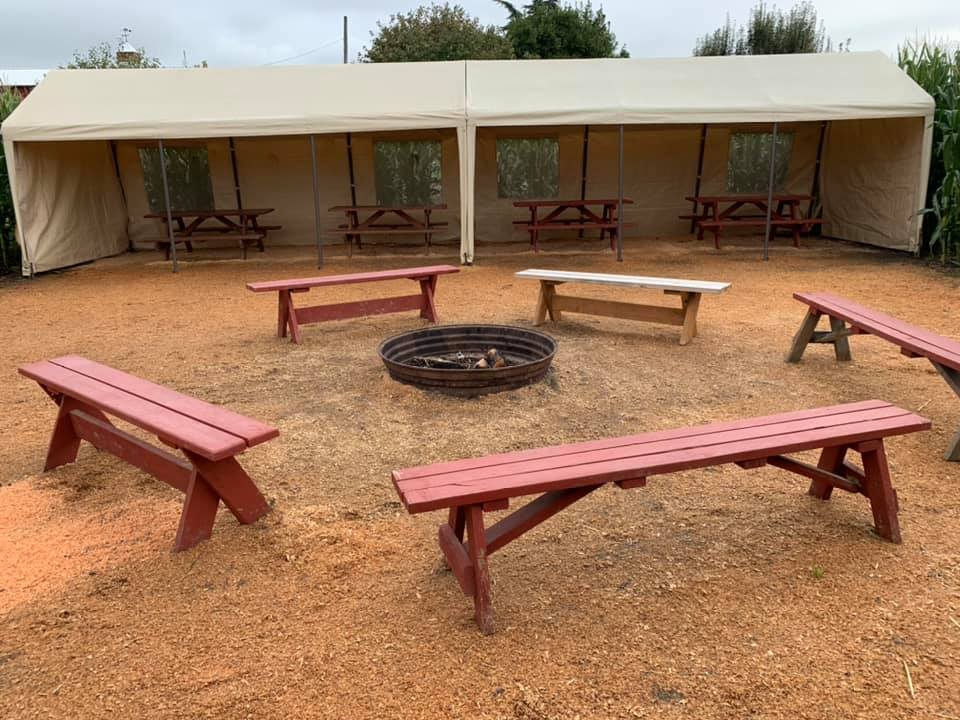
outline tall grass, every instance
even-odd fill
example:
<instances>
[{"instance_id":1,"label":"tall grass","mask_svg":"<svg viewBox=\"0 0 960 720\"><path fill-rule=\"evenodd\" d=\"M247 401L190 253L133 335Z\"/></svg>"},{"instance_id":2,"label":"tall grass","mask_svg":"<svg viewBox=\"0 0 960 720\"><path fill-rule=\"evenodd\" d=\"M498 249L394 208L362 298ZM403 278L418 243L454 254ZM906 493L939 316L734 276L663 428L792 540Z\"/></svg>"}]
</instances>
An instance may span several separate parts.
<instances>
[{"instance_id":1,"label":"tall grass","mask_svg":"<svg viewBox=\"0 0 960 720\"><path fill-rule=\"evenodd\" d=\"M0 141L0 274L19 270L21 261L20 256L20 249L15 237L15 219L10 187L2 143ZM11 88L0 85L0 122L1 124L20 102L20 95Z\"/></svg>"},{"instance_id":2,"label":"tall grass","mask_svg":"<svg viewBox=\"0 0 960 720\"><path fill-rule=\"evenodd\" d=\"M938 258L945 264L960 264L960 46L925 40L906 42L898 51L900 67L936 100L933 136L933 149L923 229L923 251Z\"/></svg>"}]
</instances>

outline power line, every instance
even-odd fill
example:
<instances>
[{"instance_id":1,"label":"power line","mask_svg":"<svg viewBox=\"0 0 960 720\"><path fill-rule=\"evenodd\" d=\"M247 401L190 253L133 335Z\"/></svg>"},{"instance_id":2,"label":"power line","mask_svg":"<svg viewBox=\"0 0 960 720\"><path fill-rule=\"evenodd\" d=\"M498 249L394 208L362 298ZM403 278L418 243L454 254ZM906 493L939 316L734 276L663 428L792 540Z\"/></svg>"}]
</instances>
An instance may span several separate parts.
<instances>
[{"instance_id":1,"label":"power line","mask_svg":"<svg viewBox=\"0 0 960 720\"><path fill-rule=\"evenodd\" d=\"M296 55L265 63L262 65L267 66L274 65L282 63L309 55L335 44L342 42L342 37L338 37L328 42L327 42L322 45Z\"/></svg>"}]
</instances>

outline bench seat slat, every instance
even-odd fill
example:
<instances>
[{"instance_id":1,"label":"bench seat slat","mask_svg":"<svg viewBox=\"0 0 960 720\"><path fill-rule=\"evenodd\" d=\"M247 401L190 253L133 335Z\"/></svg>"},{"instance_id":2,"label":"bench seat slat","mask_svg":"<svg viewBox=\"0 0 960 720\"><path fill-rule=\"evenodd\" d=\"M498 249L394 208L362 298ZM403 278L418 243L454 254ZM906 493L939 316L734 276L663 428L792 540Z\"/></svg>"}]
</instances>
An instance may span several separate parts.
<instances>
[{"instance_id":1,"label":"bench seat slat","mask_svg":"<svg viewBox=\"0 0 960 720\"><path fill-rule=\"evenodd\" d=\"M847 322L867 330L872 334L924 356L929 357L955 369L960 369L960 342L942 336L920 327L912 325L896 318L873 310L843 298L827 293L795 293L794 298L822 312L839 317Z\"/></svg>"},{"instance_id":2,"label":"bench seat slat","mask_svg":"<svg viewBox=\"0 0 960 720\"><path fill-rule=\"evenodd\" d=\"M246 288L254 292L273 292L281 290L303 289L318 287L402 279L422 279L432 276L459 272L459 268L449 265L439 265L437 266L418 267L383 271L280 280L248 283Z\"/></svg>"},{"instance_id":3,"label":"bench seat slat","mask_svg":"<svg viewBox=\"0 0 960 720\"><path fill-rule=\"evenodd\" d=\"M517 277L557 282L568 282L668 290L682 292L711 293L722 293L730 287L730 283L722 282L686 279L644 276L539 269L533 268L514 273Z\"/></svg>"},{"instance_id":4,"label":"bench seat slat","mask_svg":"<svg viewBox=\"0 0 960 720\"><path fill-rule=\"evenodd\" d=\"M596 449L570 453L562 453L532 460L514 460L508 463L444 474L459 483L470 482L567 467L580 467L587 468L601 462L631 458L641 458L670 452L714 448L721 452L723 446L743 440L768 440L775 445L784 437L800 432L844 426L852 422L865 422L903 416L909 412L893 406L888 405L866 411L747 427L739 427L696 434L692 433L672 438L651 440L641 434L633 443L609 449ZM434 475L404 482L405 489L429 488L444 476Z\"/></svg>"},{"instance_id":5,"label":"bench seat slat","mask_svg":"<svg viewBox=\"0 0 960 720\"><path fill-rule=\"evenodd\" d=\"M131 375L80 356L62 356L48 361L146 400L241 439L249 448L278 436L279 432L276 428L202 400L182 394L171 389Z\"/></svg>"},{"instance_id":6,"label":"bench seat slat","mask_svg":"<svg viewBox=\"0 0 960 720\"><path fill-rule=\"evenodd\" d=\"M148 431L175 445L213 461L232 456L244 450L247 446L243 439L105 383L48 361L42 361L20 367L19 372L55 392L63 393Z\"/></svg>"},{"instance_id":7,"label":"bench seat slat","mask_svg":"<svg viewBox=\"0 0 960 720\"><path fill-rule=\"evenodd\" d=\"M790 430L774 434L779 423L766 423L758 427L759 435L735 434L732 439L711 444L706 437L694 445L670 443L645 448L642 455L624 457L615 455L605 460L511 474L507 465L502 465L496 478L479 475L473 482L466 473L453 473L431 477L427 487L411 487L395 473L394 481L401 498L410 512L422 512L457 505L476 503L585 485L594 485L614 481L757 458L901 434L930 428L928 420L885 403L888 412L885 417L880 406L866 411L835 415L837 422L811 423L809 429L795 429L796 423L782 426Z\"/></svg>"},{"instance_id":8,"label":"bench seat slat","mask_svg":"<svg viewBox=\"0 0 960 720\"><path fill-rule=\"evenodd\" d=\"M629 446L643 441L650 442L680 438L701 437L712 433L741 428L755 428L779 422L790 422L804 419L834 416L886 407L890 404L877 399L858 402L789 412L741 420L725 421L687 428L679 428L558 446L516 451L454 461L437 463L394 471L394 476L404 481L427 476L464 472L473 469L562 455Z\"/></svg>"}]
</instances>

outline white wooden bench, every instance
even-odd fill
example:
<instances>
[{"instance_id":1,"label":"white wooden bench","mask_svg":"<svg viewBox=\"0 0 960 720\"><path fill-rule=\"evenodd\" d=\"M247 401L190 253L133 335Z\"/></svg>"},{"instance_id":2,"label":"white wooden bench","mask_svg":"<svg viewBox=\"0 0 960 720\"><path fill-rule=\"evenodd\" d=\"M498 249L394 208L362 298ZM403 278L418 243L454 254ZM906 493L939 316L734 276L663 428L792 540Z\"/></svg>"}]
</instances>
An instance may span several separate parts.
<instances>
[{"instance_id":1,"label":"white wooden bench","mask_svg":"<svg viewBox=\"0 0 960 720\"><path fill-rule=\"evenodd\" d=\"M716 294L723 292L730 287L730 283L694 280L536 269L529 269L516 273L516 277L540 280L540 290L535 319L535 325L542 325L548 314L551 320L560 321L562 311L681 326L680 345L687 345L697 334L696 318L701 296L705 293ZM676 308L557 294L556 286L565 283L582 283L635 288L661 290L668 295L680 295L681 307Z\"/></svg>"}]
</instances>

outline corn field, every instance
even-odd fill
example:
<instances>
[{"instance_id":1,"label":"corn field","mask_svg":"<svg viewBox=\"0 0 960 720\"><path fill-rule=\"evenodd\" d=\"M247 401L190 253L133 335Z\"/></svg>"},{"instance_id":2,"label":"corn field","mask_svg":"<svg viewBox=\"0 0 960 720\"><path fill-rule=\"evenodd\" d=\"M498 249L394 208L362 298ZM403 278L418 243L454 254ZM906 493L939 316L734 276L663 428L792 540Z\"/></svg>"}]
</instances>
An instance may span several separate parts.
<instances>
[{"instance_id":1,"label":"corn field","mask_svg":"<svg viewBox=\"0 0 960 720\"><path fill-rule=\"evenodd\" d=\"M15 238L15 220L11 194L2 144L0 142L0 274L20 270L20 250ZM0 124L9 115L20 101L20 95L11 89L0 85Z\"/></svg>"},{"instance_id":2,"label":"corn field","mask_svg":"<svg viewBox=\"0 0 960 720\"><path fill-rule=\"evenodd\" d=\"M933 150L923 228L923 252L939 258L942 263L960 265L960 47L928 41L909 42L899 49L899 63L902 69L934 98L936 102L933 136Z\"/></svg>"}]
</instances>

